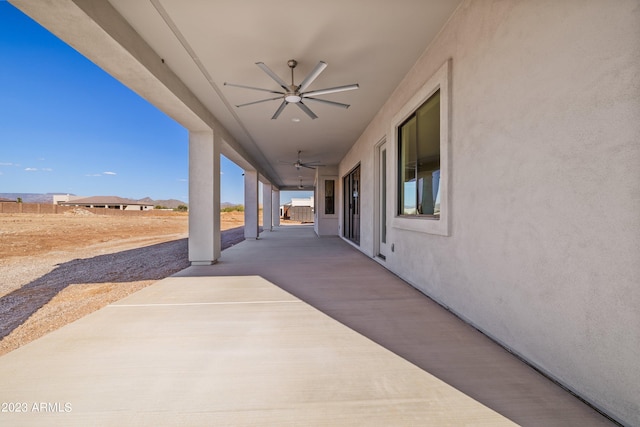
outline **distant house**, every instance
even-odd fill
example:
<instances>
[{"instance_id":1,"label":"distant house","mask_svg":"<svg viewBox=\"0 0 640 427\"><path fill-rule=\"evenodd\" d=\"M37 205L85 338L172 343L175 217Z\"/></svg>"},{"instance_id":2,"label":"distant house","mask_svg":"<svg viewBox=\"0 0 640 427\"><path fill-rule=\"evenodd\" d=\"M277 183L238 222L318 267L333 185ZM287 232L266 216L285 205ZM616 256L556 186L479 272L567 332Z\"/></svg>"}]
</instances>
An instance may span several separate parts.
<instances>
[{"instance_id":1,"label":"distant house","mask_svg":"<svg viewBox=\"0 0 640 427\"><path fill-rule=\"evenodd\" d=\"M5 202L9 203L13 202L14 203L18 201L14 199L12 199L4 198L0 197L0 203L4 203Z\"/></svg>"},{"instance_id":2,"label":"distant house","mask_svg":"<svg viewBox=\"0 0 640 427\"><path fill-rule=\"evenodd\" d=\"M280 213L281 219L304 222L314 222L314 201L313 196L309 198L292 198L290 203L285 204L280 207Z\"/></svg>"},{"instance_id":3,"label":"distant house","mask_svg":"<svg viewBox=\"0 0 640 427\"><path fill-rule=\"evenodd\" d=\"M66 195L62 194L56 194L58 195L53 195L53 204L56 205L61 205L61 203L69 202L83 199L88 197L84 196L79 196L67 194Z\"/></svg>"},{"instance_id":4,"label":"distant house","mask_svg":"<svg viewBox=\"0 0 640 427\"><path fill-rule=\"evenodd\" d=\"M72 206L90 208L101 208L133 211L145 211L154 209L154 205L120 197L114 196L99 196L87 197L63 195L61 196L54 196L54 204L62 206Z\"/></svg>"}]
</instances>

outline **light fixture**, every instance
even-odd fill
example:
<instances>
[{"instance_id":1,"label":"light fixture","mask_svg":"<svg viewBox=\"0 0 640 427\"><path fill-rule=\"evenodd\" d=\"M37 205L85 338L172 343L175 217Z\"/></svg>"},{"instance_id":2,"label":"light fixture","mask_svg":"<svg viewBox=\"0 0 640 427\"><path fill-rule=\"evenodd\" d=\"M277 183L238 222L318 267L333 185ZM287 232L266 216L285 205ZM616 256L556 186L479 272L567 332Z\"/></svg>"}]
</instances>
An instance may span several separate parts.
<instances>
[{"instance_id":1,"label":"light fixture","mask_svg":"<svg viewBox=\"0 0 640 427\"><path fill-rule=\"evenodd\" d=\"M291 121L295 123L299 123L301 120L300 118L296 117L292 118Z\"/></svg>"},{"instance_id":2,"label":"light fixture","mask_svg":"<svg viewBox=\"0 0 640 427\"><path fill-rule=\"evenodd\" d=\"M294 92L295 93L290 93L285 96L285 101L289 103L296 103L300 102L302 98L301 97L299 94Z\"/></svg>"}]
</instances>

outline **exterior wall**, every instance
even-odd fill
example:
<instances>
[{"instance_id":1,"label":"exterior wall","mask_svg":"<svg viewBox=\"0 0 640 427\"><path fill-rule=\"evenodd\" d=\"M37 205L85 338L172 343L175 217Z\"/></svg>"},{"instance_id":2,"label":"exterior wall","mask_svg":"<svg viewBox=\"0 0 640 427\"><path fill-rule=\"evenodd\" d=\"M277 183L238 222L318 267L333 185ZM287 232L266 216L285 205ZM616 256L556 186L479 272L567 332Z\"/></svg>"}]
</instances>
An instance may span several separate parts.
<instances>
[{"instance_id":1,"label":"exterior wall","mask_svg":"<svg viewBox=\"0 0 640 427\"><path fill-rule=\"evenodd\" d=\"M293 221L299 221L308 223L312 223L314 221L314 217L313 208L306 206L291 206L288 210L289 219Z\"/></svg>"},{"instance_id":2,"label":"exterior wall","mask_svg":"<svg viewBox=\"0 0 640 427\"><path fill-rule=\"evenodd\" d=\"M120 216L134 216L146 214L153 215L161 215L173 212L172 210L126 210L102 208L93 208L73 206L63 206L51 204L4 202L0 202L0 213L9 214L25 213L34 214L62 214L68 212L72 212L78 209L99 215Z\"/></svg>"},{"instance_id":3,"label":"exterior wall","mask_svg":"<svg viewBox=\"0 0 640 427\"><path fill-rule=\"evenodd\" d=\"M53 204L57 205L58 204L75 200L81 199L87 197L85 196L73 196L68 194L66 195L53 195Z\"/></svg>"},{"instance_id":4,"label":"exterior wall","mask_svg":"<svg viewBox=\"0 0 640 427\"><path fill-rule=\"evenodd\" d=\"M134 211L154 210L154 206L150 205L126 205L123 210Z\"/></svg>"},{"instance_id":5,"label":"exterior wall","mask_svg":"<svg viewBox=\"0 0 640 427\"><path fill-rule=\"evenodd\" d=\"M292 198L291 201L291 206L302 206L314 208L314 198L312 197L310 198Z\"/></svg>"},{"instance_id":6,"label":"exterior wall","mask_svg":"<svg viewBox=\"0 0 640 427\"><path fill-rule=\"evenodd\" d=\"M110 204L73 204L73 202L62 202L57 206L77 207L87 209L91 208L102 209L120 210L133 211L144 211L153 210L155 206L149 205L132 205Z\"/></svg>"},{"instance_id":7,"label":"exterior wall","mask_svg":"<svg viewBox=\"0 0 640 427\"><path fill-rule=\"evenodd\" d=\"M473 0L464 2L339 165L340 180L355 164L361 163L361 251L374 256L374 146L385 137L390 141L391 120L446 61L451 60L450 149L450 236L443 236L389 228L387 238L395 249L382 264L623 424L640 425L640 371L638 363L640 348L640 234L640 143L640 3L636 0L538 1ZM388 164L388 190L396 185L396 165ZM394 216L396 201L389 198L388 217ZM342 225L342 194L338 211Z\"/></svg>"}]
</instances>

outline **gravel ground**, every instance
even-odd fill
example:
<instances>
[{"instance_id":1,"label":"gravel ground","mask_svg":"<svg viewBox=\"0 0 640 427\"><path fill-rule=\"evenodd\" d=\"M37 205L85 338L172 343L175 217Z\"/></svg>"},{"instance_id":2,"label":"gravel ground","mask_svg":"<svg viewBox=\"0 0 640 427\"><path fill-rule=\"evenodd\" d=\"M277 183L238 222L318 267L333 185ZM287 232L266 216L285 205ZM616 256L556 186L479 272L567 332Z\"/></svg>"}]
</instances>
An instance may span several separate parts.
<instances>
[{"instance_id":1,"label":"gravel ground","mask_svg":"<svg viewBox=\"0 0 640 427\"><path fill-rule=\"evenodd\" d=\"M24 257L5 257L0 260L1 279L0 284L0 356L147 286L189 266L186 234L153 238L136 236L115 241L99 242L86 247L79 247L75 249L44 251L26 262ZM243 226L222 231L222 245L224 249L245 239Z\"/></svg>"}]
</instances>

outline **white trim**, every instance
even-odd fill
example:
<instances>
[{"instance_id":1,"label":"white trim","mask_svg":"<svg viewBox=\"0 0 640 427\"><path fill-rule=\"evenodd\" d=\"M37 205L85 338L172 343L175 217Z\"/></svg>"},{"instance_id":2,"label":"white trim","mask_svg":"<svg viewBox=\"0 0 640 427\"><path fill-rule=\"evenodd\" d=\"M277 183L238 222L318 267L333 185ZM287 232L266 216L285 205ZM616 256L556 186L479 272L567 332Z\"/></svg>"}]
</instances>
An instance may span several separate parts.
<instances>
[{"instance_id":1,"label":"white trim","mask_svg":"<svg viewBox=\"0 0 640 427\"><path fill-rule=\"evenodd\" d=\"M427 81L392 119L389 135L389 147L387 151L391 167L393 187L392 192L393 214L390 227L412 231L445 236L450 236L449 226L451 213L450 194L450 181L451 177L450 164L450 74L451 60L447 60ZM410 218L398 216L397 212L398 190L397 186L398 172L397 156L398 138L398 127L426 101L434 93L440 88L440 155L441 159L440 192L441 215L439 219L434 219L426 217L420 217Z\"/></svg>"},{"instance_id":2,"label":"white trim","mask_svg":"<svg viewBox=\"0 0 640 427\"><path fill-rule=\"evenodd\" d=\"M388 207L388 196L389 192L388 187L389 180L388 151L387 137L385 135L374 147L374 208L373 212L374 216L374 225L373 229L374 243L374 254L376 259L382 261L386 261L386 258L381 258L380 255L385 257L389 255L388 253L382 253L381 232L381 207L382 209L381 191L384 191L387 195L386 214L386 218L390 218ZM385 180L386 184L386 188L381 188L382 183L381 164L381 149L384 145L387 152L386 164L386 168L387 179Z\"/></svg>"},{"instance_id":3,"label":"white trim","mask_svg":"<svg viewBox=\"0 0 640 427\"><path fill-rule=\"evenodd\" d=\"M320 175L318 178L317 192L318 198L318 208L317 213L320 218L333 219L338 219L338 205L337 194L339 177L336 175L330 174L332 175ZM325 211L326 207L325 192L325 185L326 181L331 181L332 179L334 182L334 214L326 214Z\"/></svg>"}]
</instances>

